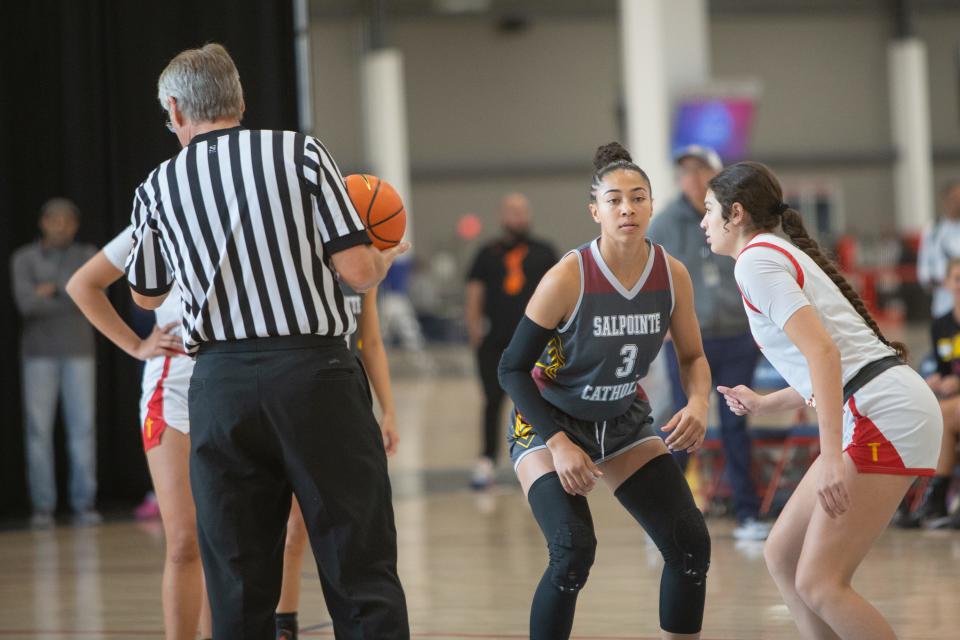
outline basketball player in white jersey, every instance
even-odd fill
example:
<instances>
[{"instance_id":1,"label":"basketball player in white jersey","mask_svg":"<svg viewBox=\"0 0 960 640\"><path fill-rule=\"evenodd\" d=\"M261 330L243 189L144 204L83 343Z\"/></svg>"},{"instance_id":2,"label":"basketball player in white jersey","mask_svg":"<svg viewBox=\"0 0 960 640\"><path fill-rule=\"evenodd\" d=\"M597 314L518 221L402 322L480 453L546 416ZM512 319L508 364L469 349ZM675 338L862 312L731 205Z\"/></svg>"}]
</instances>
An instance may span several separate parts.
<instances>
[{"instance_id":1,"label":"basketball player in white jersey","mask_svg":"<svg viewBox=\"0 0 960 640\"><path fill-rule=\"evenodd\" d=\"M180 298L174 290L156 311L156 326L148 338L141 340L116 312L104 292L111 284L124 276L124 265L132 247L132 227L127 227L73 275L67 287L68 293L93 326L129 355L144 361L140 410L140 419L144 449L161 514L166 541L165 559L162 582L162 601L166 639L195 639L199 624L202 637L212 636L209 608L203 585L193 498L191 493L188 461L190 448L187 392L194 360L184 355L180 329L181 319Z\"/></svg>"},{"instance_id":2,"label":"basketball player in white jersey","mask_svg":"<svg viewBox=\"0 0 960 640\"><path fill-rule=\"evenodd\" d=\"M903 362L904 346L886 341L861 300L805 230L800 215L782 201L782 189L775 175L761 163L745 162L728 167L710 181L702 225L713 252L736 258L735 276L742 294L754 337L766 357L791 386L763 396L744 386L718 388L734 413L756 415L814 405L820 428L821 454L806 473L772 529L764 551L768 567L804 638L890 640L897 636L882 614L852 588L851 579L875 540L886 526L914 477L932 475L937 462L943 424L937 401L921 377Z\"/></svg>"},{"instance_id":3,"label":"basketball player in white jersey","mask_svg":"<svg viewBox=\"0 0 960 640\"><path fill-rule=\"evenodd\" d=\"M132 228L127 227L72 276L66 290L90 322L123 351L144 362L140 418L143 443L163 522L166 544L162 599L167 640L194 639L199 625L201 637L211 637L209 606L204 591L196 529L195 509L189 482L189 425L187 392L195 361L185 355L179 329L181 322L180 298L174 289L156 312L156 326L149 337L141 340L118 314L105 294L106 288L125 275L123 269L132 245ZM352 312L359 316L359 339L350 336L351 346L363 353L363 361L382 409L381 430L388 456L395 452L399 439L395 424L395 413L385 353L380 335L374 288L362 298L345 290ZM289 523L284 565L284 585L278 610L278 638L296 639L296 610L299 599L299 570L306 543L306 533L299 507L294 500Z\"/></svg>"}]
</instances>

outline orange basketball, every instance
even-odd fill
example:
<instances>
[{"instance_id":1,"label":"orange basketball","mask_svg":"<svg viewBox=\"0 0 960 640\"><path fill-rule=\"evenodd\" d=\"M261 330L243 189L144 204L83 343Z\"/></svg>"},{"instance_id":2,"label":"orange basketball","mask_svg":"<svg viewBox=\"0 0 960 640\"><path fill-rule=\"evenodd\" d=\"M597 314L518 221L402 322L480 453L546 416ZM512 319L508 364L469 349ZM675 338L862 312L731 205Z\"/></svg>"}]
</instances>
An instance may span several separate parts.
<instances>
[{"instance_id":1,"label":"orange basketball","mask_svg":"<svg viewBox=\"0 0 960 640\"><path fill-rule=\"evenodd\" d=\"M406 225L406 212L401 198L389 183L375 176L366 174L353 174L345 178L348 194L363 222L374 245L381 250L395 246L402 240Z\"/></svg>"}]
</instances>

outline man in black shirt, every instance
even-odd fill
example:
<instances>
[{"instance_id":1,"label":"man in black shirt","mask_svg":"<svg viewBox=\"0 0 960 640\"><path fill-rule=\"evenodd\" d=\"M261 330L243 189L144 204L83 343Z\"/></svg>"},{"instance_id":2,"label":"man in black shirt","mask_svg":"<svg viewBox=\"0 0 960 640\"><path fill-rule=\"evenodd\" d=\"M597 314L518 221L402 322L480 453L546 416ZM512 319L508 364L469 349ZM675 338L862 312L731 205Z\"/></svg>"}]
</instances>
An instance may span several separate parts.
<instances>
[{"instance_id":1,"label":"man in black shirt","mask_svg":"<svg viewBox=\"0 0 960 640\"><path fill-rule=\"evenodd\" d=\"M467 277L465 312L470 343L476 352L477 362L485 396L483 432L483 450L474 472L472 486L480 490L492 482L494 465L503 429L499 422L504 394L496 377L499 360L524 312L528 301L543 275L556 263L556 255L552 246L529 236L531 214L528 199L518 192L504 196L501 205L502 236L480 248Z\"/></svg>"},{"instance_id":2,"label":"man in black shirt","mask_svg":"<svg viewBox=\"0 0 960 640\"><path fill-rule=\"evenodd\" d=\"M939 528L948 527L960 529L960 510L949 517L946 498L957 456L957 445L960 434L960 258L954 258L948 263L944 287L948 289L954 298L954 308L934 321L931 328L933 350L937 365L936 371L927 377L927 383L939 398L944 422L943 439L935 476L931 479L922 504L913 514L899 521L903 526L914 527L922 525L928 528Z\"/></svg>"}]
</instances>

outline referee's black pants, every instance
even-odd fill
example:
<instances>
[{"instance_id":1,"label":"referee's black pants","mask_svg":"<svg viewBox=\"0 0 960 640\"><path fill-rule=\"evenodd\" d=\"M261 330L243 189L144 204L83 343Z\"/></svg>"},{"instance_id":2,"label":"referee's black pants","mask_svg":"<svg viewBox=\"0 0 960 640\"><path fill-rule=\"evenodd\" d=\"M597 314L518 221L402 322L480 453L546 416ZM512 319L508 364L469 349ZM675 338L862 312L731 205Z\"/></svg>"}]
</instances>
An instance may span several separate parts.
<instances>
[{"instance_id":1,"label":"referee's black pants","mask_svg":"<svg viewBox=\"0 0 960 640\"><path fill-rule=\"evenodd\" d=\"M374 416L365 373L342 339L305 336L256 339L208 344L200 350L189 391L192 451L190 473L196 507L200 548L212 611L215 640L274 640L273 616L280 594L285 530L293 492L300 503L337 639L409 639L405 598L396 570L396 537L386 459L379 427Z\"/></svg>"}]
</instances>

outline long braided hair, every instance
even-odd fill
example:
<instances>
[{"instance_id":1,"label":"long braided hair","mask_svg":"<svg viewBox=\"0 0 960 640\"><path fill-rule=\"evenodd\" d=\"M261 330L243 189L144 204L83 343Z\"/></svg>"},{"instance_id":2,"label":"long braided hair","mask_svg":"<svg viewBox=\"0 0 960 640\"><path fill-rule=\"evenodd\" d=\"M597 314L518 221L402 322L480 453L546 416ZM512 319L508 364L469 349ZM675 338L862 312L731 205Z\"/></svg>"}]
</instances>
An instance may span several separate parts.
<instances>
[{"instance_id":1,"label":"long braided hair","mask_svg":"<svg viewBox=\"0 0 960 640\"><path fill-rule=\"evenodd\" d=\"M897 356L906 357L907 349L903 343L890 341L884 336L859 295L841 274L836 266L823 252L820 246L808 233L798 212L783 203L782 188L773 172L763 164L755 162L740 162L726 168L709 181L709 187L714 193L722 208L721 216L729 222L732 205L738 201L750 215L754 228L758 231L770 232L780 226L791 242L809 256L838 287L841 292L882 343L896 350Z\"/></svg>"}]
</instances>

